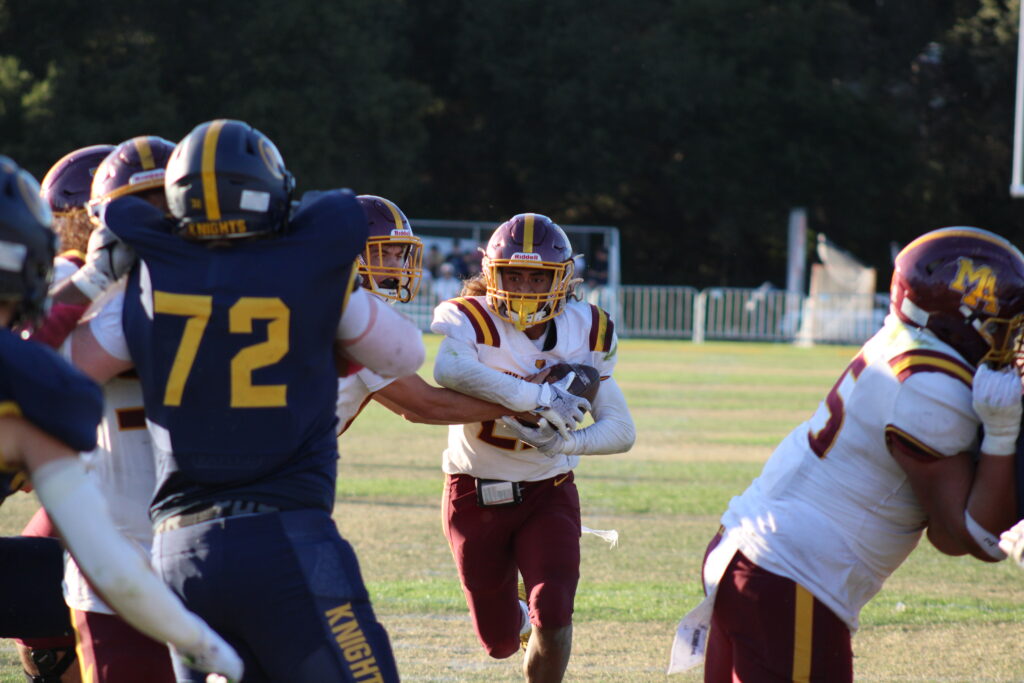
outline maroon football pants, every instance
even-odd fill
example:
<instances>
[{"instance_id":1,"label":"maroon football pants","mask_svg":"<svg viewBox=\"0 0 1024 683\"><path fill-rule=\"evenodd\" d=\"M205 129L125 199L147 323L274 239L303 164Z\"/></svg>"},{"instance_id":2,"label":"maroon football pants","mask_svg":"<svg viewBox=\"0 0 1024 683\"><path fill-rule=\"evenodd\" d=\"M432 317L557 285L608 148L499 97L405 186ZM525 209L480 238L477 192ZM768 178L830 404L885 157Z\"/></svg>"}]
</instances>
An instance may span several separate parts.
<instances>
[{"instance_id":1,"label":"maroon football pants","mask_svg":"<svg viewBox=\"0 0 1024 683\"><path fill-rule=\"evenodd\" d=\"M443 519L445 533L454 557L478 638L491 657L504 658L518 652L521 620L517 594L518 572L522 575L529 599L531 623L543 628L558 628L572 624L573 604L579 577L581 524L578 494L571 471L547 480L522 483L522 503L506 507L480 507L477 502L474 478L465 474L449 475L446 482Z\"/></svg>"}]
</instances>

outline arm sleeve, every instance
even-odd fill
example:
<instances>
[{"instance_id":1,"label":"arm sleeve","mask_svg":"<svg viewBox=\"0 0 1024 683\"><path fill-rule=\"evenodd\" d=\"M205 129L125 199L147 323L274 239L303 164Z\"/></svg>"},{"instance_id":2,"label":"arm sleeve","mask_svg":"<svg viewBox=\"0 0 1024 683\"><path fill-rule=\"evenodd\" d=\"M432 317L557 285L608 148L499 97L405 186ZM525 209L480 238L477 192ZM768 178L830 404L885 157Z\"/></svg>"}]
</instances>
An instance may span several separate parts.
<instances>
[{"instance_id":1,"label":"arm sleeve","mask_svg":"<svg viewBox=\"0 0 1024 683\"><path fill-rule=\"evenodd\" d=\"M99 345L110 355L119 360L130 361L131 359L123 331L122 316L124 297L123 286L120 291L110 298L95 316L89 320L90 330Z\"/></svg>"},{"instance_id":2,"label":"arm sleeve","mask_svg":"<svg viewBox=\"0 0 1024 683\"><path fill-rule=\"evenodd\" d=\"M68 546L71 553L92 584L129 624L158 641L167 642L184 651L194 650L203 639L205 623L188 611L152 571L138 551L116 531L100 491L87 478L82 462L72 458L58 458L39 467L32 475L33 484L40 500Z\"/></svg>"},{"instance_id":3,"label":"arm sleeve","mask_svg":"<svg viewBox=\"0 0 1024 683\"><path fill-rule=\"evenodd\" d=\"M531 411L538 407L541 385L528 382L491 368L480 362L474 345L448 336L442 340L434 365L434 378L441 386L504 406L515 412Z\"/></svg>"},{"instance_id":4,"label":"arm sleeve","mask_svg":"<svg viewBox=\"0 0 1024 683\"><path fill-rule=\"evenodd\" d=\"M339 324L337 336L346 356L384 378L404 376L415 372L425 360L425 349L421 333L412 321L360 288L352 293Z\"/></svg>"},{"instance_id":5,"label":"arm sleeve","mask_svg":"<svg viewBox=\"0 0 1024 683\"><path fill-rule=\"evenodd\" d=\"M613 378L609 377L601 382L601 386L592 406L592 413L595 419L594 423L582 429L571 432L565 452L568 455L598 455L618 453L629 451L635 442L636 434L635 427L624 395Z\"/></svg>"}]
</instances>

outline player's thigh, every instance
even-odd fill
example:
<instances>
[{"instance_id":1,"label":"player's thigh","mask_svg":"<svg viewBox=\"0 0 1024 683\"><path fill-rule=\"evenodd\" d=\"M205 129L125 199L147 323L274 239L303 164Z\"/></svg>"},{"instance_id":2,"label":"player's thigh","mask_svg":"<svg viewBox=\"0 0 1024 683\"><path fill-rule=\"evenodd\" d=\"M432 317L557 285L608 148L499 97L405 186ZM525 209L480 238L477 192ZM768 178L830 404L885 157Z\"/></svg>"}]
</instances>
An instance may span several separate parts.
<instances>
[{"instance_id":1,"label":"player's thigh","mask_svg":"<svg viewBox=\"0 0 1024 683\"><path fill-rule=\"evenodd\" d=\"M738 551L720 581L715 603L715 619L730 641L733 673L740 680L786 681L797 680L840 682L852 680L852 653L848 628L835 614L806 590L791 580L760 568Z\"/></svg>"},{"instance_id":2,"label":"player's thigh","mask_svg":"<svg viewBox=\"0 0 1024 683\"><path fill-rule=\"evenodd\" d=\"M445 530L462 582L467 589L478 591L489 591L514 580L513 536L523 519L523 513L519 506L505 507L481 507L477 501L474 478L467 475L450 475L446 483L447 487L445 499Z\"/></svg>"},{"instance_id":3,"label":"player's thigh","mask_svg":"<svg viewBox=\"0 0 1024 683\"><path fill-rule=\"evenodd\" d=\"M0 584L9 588L4 595L4 609L0 611L0 637L30 638L52 638L71 636L71 623L62 593L62 584L64 569L64 550L57 538L17 536L0 538Z\"/></svg>"},{"instance_id":4,"label":"player's thigh","mask_svg":"<svg viewBox=\"0 0 1024 683\"><path fill-rule=\"evenodd\" d=\"M81 668L85 675L85 680L100 683L131 683L141 681L149 683L175 683L175 678L167 646L150 638L136 630L116 615L72 610L74 622L78 638Z\"/></svg>"},{"instance_id":5,"label":"player's thigh","mask_svg":"<svg viewBox=\"0 0 1024 683\"><path fill-rule=\"evenodd\" d=\"M340 536L334 523L325 511L284 512L278 517L290 549L288 554L280 558L275 580L288 585L287 596L275 596L271 609L263 610L265 627L250 641L270 679L301 682L378 680L397 681L398 675L388 634L376 618L355 552L349 543ZM295 624L302 624L301 630L295 631Z\"/></svg>"}]
</instances>

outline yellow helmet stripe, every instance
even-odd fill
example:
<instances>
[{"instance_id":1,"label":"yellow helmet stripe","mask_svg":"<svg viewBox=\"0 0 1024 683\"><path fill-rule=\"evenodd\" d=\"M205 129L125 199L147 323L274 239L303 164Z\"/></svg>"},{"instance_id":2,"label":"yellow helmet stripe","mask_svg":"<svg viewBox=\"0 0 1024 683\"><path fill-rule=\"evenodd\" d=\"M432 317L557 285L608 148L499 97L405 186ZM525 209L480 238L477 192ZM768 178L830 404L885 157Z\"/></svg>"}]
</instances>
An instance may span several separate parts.
<instances>
[{"instance_id":1,"label":"yellow helmet stripe","mask_svg":"<svg viewBox=\"0 0 1024 683\"><path fill-rule=\"evenodd\" d=\"M140 161L144 170L150 170L156 167L151 148L147 137L137 137L134 142L140 158Z\"/></svg>"},{"instance_id":2,"label":"yellow helmet stripe","mask_svg":"<svg viewBox=\"0 0 1024 683\"><path fill-rule=\"evenodd\" d=\"M385 205L391 214L396 229L403 229L403 224L400 213L397 206L392 201L384 200Z\"/></svg>"},{"instance_id":3,"label":"yellow helmet stripe","mask_svg":"<svg viewBox=\"0 0 1024 683\"><path fill-rule=\"evenodd\" d=\"M523 240L524 244L523 253L533 253L534 231L534 226L535 214L530 213L525 215L524 226L524 233Z\"/></svg>"},{"instance_id":4,"label":"yellow helmet stripe","mask_svg":"<svg viewBox=\"0 0 1024 683\"><path fill-rule=\"evenodd\" d=\"M221 216L215 171L216 150L220 132L226 120L221 119L212 122L206 132L203 142L201 165L201 172L203 188L203 194L207 220L220 220Z\"/></svg>"}]
</instances>

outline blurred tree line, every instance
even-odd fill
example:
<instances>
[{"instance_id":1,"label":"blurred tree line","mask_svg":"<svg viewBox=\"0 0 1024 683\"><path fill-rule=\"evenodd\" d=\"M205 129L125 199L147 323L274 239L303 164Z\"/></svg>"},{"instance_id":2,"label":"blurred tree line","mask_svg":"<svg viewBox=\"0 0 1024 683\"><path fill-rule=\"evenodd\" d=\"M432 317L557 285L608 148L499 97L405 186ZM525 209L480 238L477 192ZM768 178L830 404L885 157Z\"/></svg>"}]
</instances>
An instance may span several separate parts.
<instances>
[{"instance_id":1,"label":"blurred tree line","mask_svg":"<svg viewBox=\"0 0 1024 683\"><path fill-rule=\"evenodd\" d=\"M303 190L339 186L393 198L411 217L499 221L523 210L542 211L561 223L608 224L622 228L624 282L746 286L785 280L786 224L790 207L806 206L811 227L879 269L883 287L890 271L890 245L947 224L984 226L1020 242L1020 206L1008 197L1012 140L1018 0L514 0L289 0L70 3L65 0L0 0L0 149L40 177L57 158L76 147L152 133L177 140L199 122L222 116L247 120L275 140Z\"/></svg>"}]
</instances>

